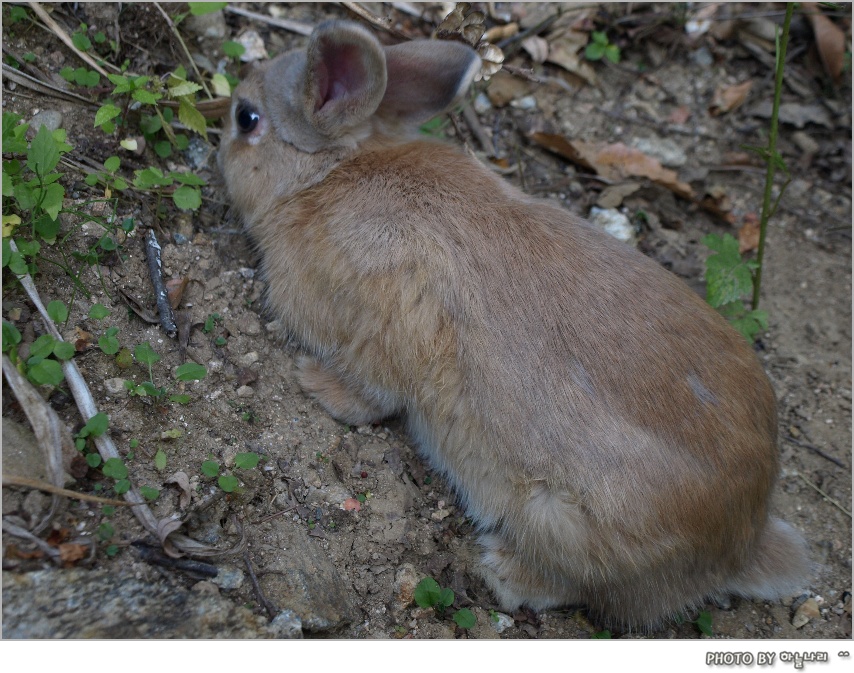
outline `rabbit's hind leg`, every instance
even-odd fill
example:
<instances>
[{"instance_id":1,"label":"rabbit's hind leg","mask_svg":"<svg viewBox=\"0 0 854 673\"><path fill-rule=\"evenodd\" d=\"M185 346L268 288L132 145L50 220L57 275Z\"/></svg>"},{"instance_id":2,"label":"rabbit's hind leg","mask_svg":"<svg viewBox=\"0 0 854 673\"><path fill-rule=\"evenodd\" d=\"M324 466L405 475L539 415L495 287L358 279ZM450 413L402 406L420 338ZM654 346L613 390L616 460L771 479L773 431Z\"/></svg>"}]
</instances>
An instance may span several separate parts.
<instances>
[{"instance_id":1,"label":"rabbit's hind leg","mask_svg":"<svg viewBox=\"0 0 854 673\"><path fill-rule=\"evenodd\" d=\"M304 392L316 399L334 419L352 425L363 425L378 422L396 414L401 410L399 401L389 393L350 381L336 370L325 366L320 360L307 355L301 355L296 359L297 379Z\"/></svg>"}]
</instances>

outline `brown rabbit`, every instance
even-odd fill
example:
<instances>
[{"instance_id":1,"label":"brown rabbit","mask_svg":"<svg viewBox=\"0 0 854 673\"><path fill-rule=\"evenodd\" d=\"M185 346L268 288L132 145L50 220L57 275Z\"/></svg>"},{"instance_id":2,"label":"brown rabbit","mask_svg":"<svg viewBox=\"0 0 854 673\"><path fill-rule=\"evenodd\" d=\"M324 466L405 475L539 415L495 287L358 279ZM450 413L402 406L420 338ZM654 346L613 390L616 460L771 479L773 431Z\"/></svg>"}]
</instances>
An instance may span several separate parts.
<instances>
[{"instance_id":1,"label":"brown rabbit","mask_svg":"<svg viewBox=\"0 0 854 673\"><path fill-rule=\"evenodd\" d=\"M794 594L805 580L809 566L803 539L788 524L768 516L768 497L778 471L775 395L748 343L682 282L651 260L558 207L527 196L454 147L416 135L417 125L446 109L465 93L480 64L473 50L454 42L420 41L383 48L367 30L343 21L318 26L304 51L292 51L250 72L234 93L231 121L224 133L218 159L231 197L263 255L271 308L306 350L297 362L301 386L342 422L361 425L402 413L423 455L447 476L480 531L485 577L503 609L585 604L599 617L629 626L649 626L711 596L729 593L766 599Z\"/></svg>"}]
</instances>

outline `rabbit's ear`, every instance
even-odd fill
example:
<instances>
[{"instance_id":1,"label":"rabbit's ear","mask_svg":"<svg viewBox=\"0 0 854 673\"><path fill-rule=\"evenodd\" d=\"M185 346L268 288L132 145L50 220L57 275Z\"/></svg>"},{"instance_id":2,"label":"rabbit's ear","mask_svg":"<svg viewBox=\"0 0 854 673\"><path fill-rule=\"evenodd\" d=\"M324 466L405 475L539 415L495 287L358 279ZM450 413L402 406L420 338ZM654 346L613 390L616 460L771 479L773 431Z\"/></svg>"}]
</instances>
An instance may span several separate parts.
<instances>
[{"instance_id":1,"label":"rabbit's ear","mask_svg":"<svg viewBox=\"0 0 854 673\"><path fill-rule=\"evenodd\" d=\"M306 52L307 56L303 102L307 114L313 118L315 127L322 132L328 133L341 126L349 128L359 124L373 114L383 97L386 87L386 64L384 54L377 40L366 30L354 24L339 22L328 22L321 25L312 35Z\"/></svg>"},{"instance_id":2,"label":"rabbit's ear","mask_svg":"<svg viewBox=\"0 0 854 673\"><path fill-rule=\"evenodd\" d=\"M421 123L446 110L465 94L481 65L481 59L474 50L459 42L432 40L421 40L384 48L388 77L385 94L376 114L385 120L409 123Z\"/></svg>"},{"instance_id":3,"label":"rabbit's ear","mask_svg":"<svg viewBox=\"0 0 854 673\"><path fill-rule=\"evenodd\" d=\"M380 44L370 32L354 23L329 21L319 25L312 34L305 52L293 52L271 64L265 75L265 90L274 127L282 139L309 153L337 144L348 143L348 137L374 113L382 100L387 80L385 57Z\"/></svg>"}]
</instances>

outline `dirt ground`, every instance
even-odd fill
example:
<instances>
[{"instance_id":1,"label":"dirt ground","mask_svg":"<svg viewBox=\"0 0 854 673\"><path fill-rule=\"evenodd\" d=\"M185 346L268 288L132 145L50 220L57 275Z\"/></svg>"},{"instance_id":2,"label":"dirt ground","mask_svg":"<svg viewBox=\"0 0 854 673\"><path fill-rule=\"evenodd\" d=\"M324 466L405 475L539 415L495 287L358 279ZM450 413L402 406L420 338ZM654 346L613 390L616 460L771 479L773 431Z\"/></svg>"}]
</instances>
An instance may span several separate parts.
<instances>
[{"instance_id":1,"label":"dirt ground","mask_svg":"<svg viewBox=\"0 0 854 673\"><path fill-rule=\"evenodd\" d=\"M233 585L186 570L155 565L135 542L158 546L126 509L107 519L95 504L71 502L52 524L54 541L96 540L94 555L67 564L82 584L88 572L129 577L140 583L216 596L267 619L244 558L248 558L270 611L292 610L305 636L346 638L588 638L601 630L578 608L501 616L475 569L477 552L471 527L441 475L422 462L399 423L352 428L336 422L300 392L293 377L294 344L287 344L264 305L264 281L255 271L258 259L228 209L215 161L217 133L164 161L148 149L140 156L119 149L120 134L109 136L92 125L96 106L70 102L9 82L4 72L3 107L28 121L47 110L61 113L74 159L100 162L118 153L125 173L154 164L169 170L188 166L207 181L200 211L183 213L168 204L159 217L154 196L131 190L118 196L117 221L133 217L137 228L121 242L120 253L82 274L91 296L76 295L63 335L76 342L84 330L97 338L113 325L123 347L148 342L162 358L152 369L156 384L165 386L184 359L206 365L209 375L199 382L174 385L192 397L186 406L128 395L122 380L146 381L148 373L140 364L124 369L94 346L74 356L135 482L161 491L151 507L156 518L181 517L187 535L224 550L246 540L239 554L207 561L236 575ZM696 193L714 195L722 216L638 177L638 189L617 203L636 231L640 247L700 291L707 249L699 241L706 233L734 233L760 211L765 169L757 158L744 158L744 146L765 143L773 84L773 56L740 33L688 37L672 4L605 6L588 19L620 40L621 63L592 62L596 86L554 64L536 65L526 51L517 51L506 62L519 68L534 68L544 82L509 76L474 104L481 129L494 146L487 152L462 116L444 129L450 143L465 143L488 163L487 153L498 157L508 180L585 216L618 180L603 179L541 148L527 137L534 130L578 140L633 145L662 158ZM851 64L838 87L827 82L808 22L795 17L783 100L801 112L780 125L779 148L794 177L769 228L761 301L770 319L755 348L778 394L781 468L772 508L807 537L815 567L804 593L781 602L734 600L728 605L707 605L714 639L839 639L851 637ZM72 33L82 22L119 38L134 73L162 75L187 61L160 13L149 3L69 4L50 6L57 21ZM186 348L124 306L123 292L153 310L142 235L153 226L162 245L164 278L189 278L182 305L194 325ZM305 42L305 37L225 11L205 25L181 25L189 49L216 68L224 41L255 30L270 56ZM3 528L4 636L29 602L23 579L37 571L65 572ZM51 32L27 22L11 23L4 4L3 42L5 55L35 53L37 67L48 76L81 63ZM45 329L32 305L4 269L3 318L36 337ZM10 457L27 420L3 380L3 471L39 469ZM3 514L26 526L41 519L51 499L35 490L3 487ZM410 603L412 587L426 575L455 590L456 602L444 617ZM86 185L79 170L65 168L66 207L92 213L104 210L103 191ZM276 15L307 24L353 15L339 5L279 5ZM73 303L70 284L62 271L43 263L35 282L43 299ZM782 22L781 5L726 5L726 15L760 27ZM742 105L721 115L709 113L715 90L749 80L754 84ZM693 613L650 634L613 633L614 638L700 638ZM367 6L410 35L428 35L433 24L378 4ZM61 388L48 398L72 433L83 425L71 396ZM110 481L96 469L82 470L69 486L78 492L109 494ZM66 215L70 246L83 250L104 232ZM226 495L201 469L208 459L240 478L240 491ZM554 5L497 5L530 23L534 12L555 13ZM465 606L474 612L478 624L468 631L456 627L449 614ZM240 469L234 459L246 451L263 456L257 468ZM182 489L167 481L178 472L187 476L190 502L181 503ZM831 17L850 38L850 4ZM113 310L103 322L86 317L96 301ZM116 533L103 541L97 531L108 520ZM242 7L269 15L268 6L238 3ZM220 317L207 332L203 323L216 313ZM159 451L167 458L161 470L154 463Z\"/></svg>"}]
</instances>

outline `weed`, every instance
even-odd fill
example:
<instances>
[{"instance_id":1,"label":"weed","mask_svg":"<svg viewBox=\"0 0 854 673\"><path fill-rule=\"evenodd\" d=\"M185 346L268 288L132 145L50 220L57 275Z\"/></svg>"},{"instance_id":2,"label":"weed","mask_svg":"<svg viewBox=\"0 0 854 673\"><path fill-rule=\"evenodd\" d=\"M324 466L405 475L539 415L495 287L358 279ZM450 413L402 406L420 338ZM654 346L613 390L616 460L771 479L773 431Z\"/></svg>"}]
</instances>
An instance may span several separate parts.
<instances>
[{"instance_id":1,"label":"weed","mask_svg":"<svg viewBox=\"0 0 854 673\"><path fill-rule=\"evenodd\" d=\"M608 629L594 633L591 637L593 639L612 639L612 633Z\"/></svg>"},{"instance_id":2,"label":"weed","mask_svg":"<svg viewBox=\"0 0 854 673\"><path fill-rule=\"evenodd\" d=\"M217 478L217 483L221 490L227 493L239 492L239 481L237 477L233 475L225 474L220 475L220 464L213 460L207 460L202 463L201 467L201 471L204 476L210 478ZM238 453L235 457L235 467L239 469L254 469L260 461L261 457L257 454L253 452Z\"/></svg>"},{"instance_id":3,"label":"weed","mask_svg":"<svg viewBox=\"0 0 854 673\"><path fill-rule=\"evenodd\" d=\"M185 404L190 401L190 395L176 394L169 395L169 387L158 387L154 382L153 367L161 358L151 347L148 341L134 347L133 355L137 362L148 367L149 380L137 385L133 380L126 380L124 385L132 396L149 397L156 399L164 398L171 402ZM179 366L175 370L174 376L177 381L182 382L200 380L207 376L207 369L202 365L190 362Z\"/></svg>"},{"instance_id":4,"label":"weed","mask_svg":"<svg viewBox=\"0 0 854 673\"><path fill-rule=\"evenodd\" d=\"M615 64L619 63L621 58L620 48L616 45L609 42L606 32L593 31L591 34L591 41L587 46L584 53L586 58L592 61L601 60L603 57Z\"/></svg>"},{"instance_id":5,"label":"weed","mask_svg":"<svg viewBox=\"0 0 854 673\"><path fill-rule=\"evenodd\" d=\"M442 588L437 581L430 577L424 577L416 587L414 593L414 598L417 605L423 608L433 608L439 618L444 618L446 609L452 606L456 596L451 588ZM469 608L461 608L453 614L452 619L460 628L469 629L475 625L476 617Z\"/></svg>"}]
</instances>

